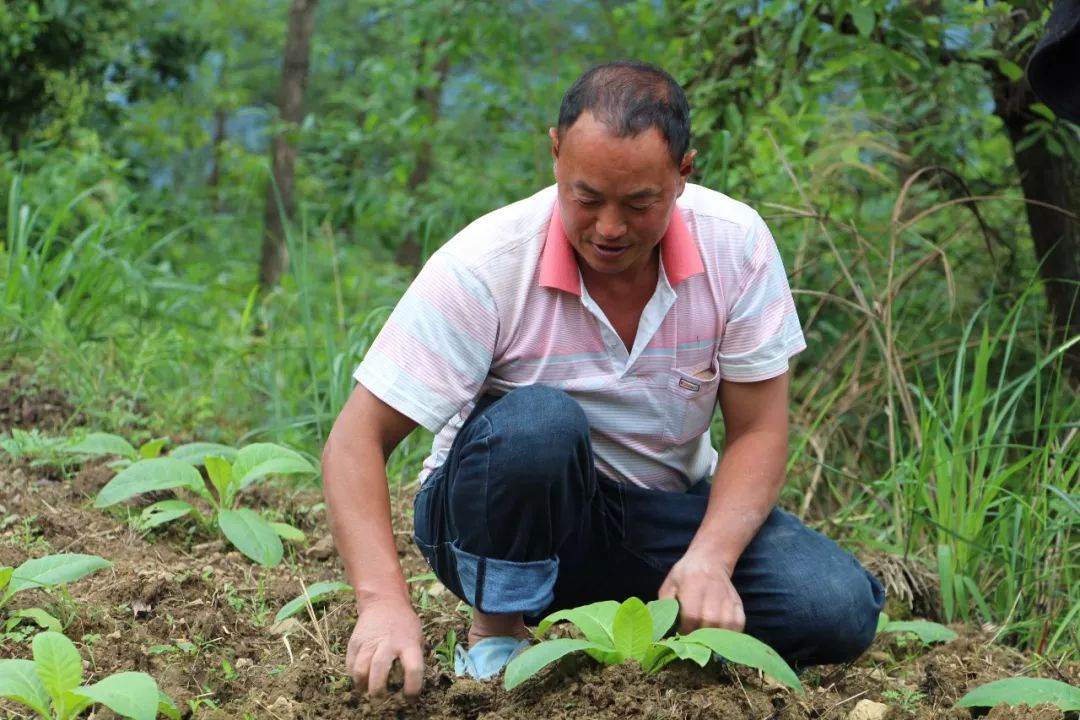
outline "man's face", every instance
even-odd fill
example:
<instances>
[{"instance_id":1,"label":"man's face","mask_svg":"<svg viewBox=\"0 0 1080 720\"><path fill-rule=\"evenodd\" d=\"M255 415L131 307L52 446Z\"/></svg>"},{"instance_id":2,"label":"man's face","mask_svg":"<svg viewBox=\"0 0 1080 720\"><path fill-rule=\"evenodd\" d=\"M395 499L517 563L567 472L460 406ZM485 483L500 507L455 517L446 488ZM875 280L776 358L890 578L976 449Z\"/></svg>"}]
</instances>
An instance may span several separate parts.
<instances>
[{"instance_id":1,"label":"man's face","mask_svg":"<svg viewBox=\"0 0 1080 720\"><path fill-rule=\"evenodd\" d=\"M666 231L678 196L682 194L692 167L694 151L689 152L678 167L672 161L667 144L659 130L652 128L633 137L617 138L587 111L559 138L556 129L550 130L561 218L564 230L579 259L583 272L593 271L634 281L652 267L653 252Z\"/></svg>"}]
</instances>

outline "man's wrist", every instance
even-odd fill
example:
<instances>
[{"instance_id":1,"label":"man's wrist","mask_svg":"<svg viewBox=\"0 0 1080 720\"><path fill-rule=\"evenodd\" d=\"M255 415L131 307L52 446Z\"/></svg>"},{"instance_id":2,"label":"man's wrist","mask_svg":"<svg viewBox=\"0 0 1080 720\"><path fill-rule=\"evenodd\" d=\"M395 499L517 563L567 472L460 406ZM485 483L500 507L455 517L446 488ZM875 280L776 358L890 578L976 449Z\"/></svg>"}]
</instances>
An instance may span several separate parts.
<instances>
[{"instance_id":1,"label":"man's wrist","mask_svg":"<svg viewBox=\"0 0 1080 720\"><path fill-rule=\"evenodd\" d=\"M362 610L365 606L382 601L394 601L408 603L411 607L411 599L408 590L403 581L376 583L369 582L357 587L354 592L357 609Z\"/></svg>"}]
</instances>

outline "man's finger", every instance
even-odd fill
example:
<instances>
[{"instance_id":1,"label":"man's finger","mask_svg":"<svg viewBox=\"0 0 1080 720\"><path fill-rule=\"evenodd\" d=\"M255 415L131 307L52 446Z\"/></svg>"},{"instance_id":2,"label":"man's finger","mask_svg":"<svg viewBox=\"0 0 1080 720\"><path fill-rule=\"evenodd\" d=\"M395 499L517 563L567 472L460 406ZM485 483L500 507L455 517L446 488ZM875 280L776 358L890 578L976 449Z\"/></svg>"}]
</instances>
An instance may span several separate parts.
<instances>
[{"instance_id":1,"label":"man's finger","mask_svg":"<svg viewBox=\"0 0 1080 720\"><path fill-rule=\"evenodd\" d=\"M387 652L380 648L374 654L371 659L371 663L367 686L369 695L374 696L379 696L385 693L387 689L388 678L390 670L394 657L392 653Z\"/></svg>"},{"instance_id":2,"label":"man's finger","mask_svg":"<svg viewBox=\"0 0 1080 720\"><path fill-rule=\"evenodd\" d=\"M400 659L404 673L404 681L403 692L406 697L413 698L418 696L422 688L424 676L424 662L421 648L412 644L400 653Z\"/></svg>"},{"instance_id":3,"label":"man's finger","mask_svg":"<svg viewBox=\"0 0 1080 720\"><path fill-rule=\"evenodd\" d=\"M680 634L686 634L692 632L702 626L703 602L704 599L700 591L690 595L684 593L679 597L680 605Z\"/></svg>"},{"instance_id":4,"label":"man's finger","mask_svg":"<svg viewBox=\"0 0 1080 720\"><path fill-rule=\"evenodd\" d=\"M677 594L677 584L671 579L670 574L664 581L660 587L658 594L658 599L675 599Z\"/></svg>"},{"instance_id":5,"label":"man's finger","mask_svg":"<svg viewBox=\"0 0 1080 720\"><path fill-rule=\"evenodd\" d=\"M346 668L349 675L353 680L356 687L363 688L367 686L370 669L371 657L371 651L362 650L351 654L351 660Z\"/></svg>"}]
</instances>

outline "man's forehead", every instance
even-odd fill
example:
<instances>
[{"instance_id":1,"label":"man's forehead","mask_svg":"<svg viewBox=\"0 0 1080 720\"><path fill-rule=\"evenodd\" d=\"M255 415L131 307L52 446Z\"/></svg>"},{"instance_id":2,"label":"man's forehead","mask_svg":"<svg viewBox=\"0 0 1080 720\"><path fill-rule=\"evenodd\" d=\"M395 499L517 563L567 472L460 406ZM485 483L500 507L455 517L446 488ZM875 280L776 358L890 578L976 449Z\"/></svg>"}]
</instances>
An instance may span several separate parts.
<instances>
[{"instance_id":1,"label":"man's forehead","mask_svg":"<svg viewBox=\"0 0 1080 720\"><path fill-rule=\"evenodd\" d=\"M621 196L627 199L643 199L659 195L663 192L660 188L653 186L644 186L640 188L624 194ZM572 186L576 189L592 195L604 195L602 191L592 187L586 181L578 179L573 182Z\"/></svg>"}]
</instances>

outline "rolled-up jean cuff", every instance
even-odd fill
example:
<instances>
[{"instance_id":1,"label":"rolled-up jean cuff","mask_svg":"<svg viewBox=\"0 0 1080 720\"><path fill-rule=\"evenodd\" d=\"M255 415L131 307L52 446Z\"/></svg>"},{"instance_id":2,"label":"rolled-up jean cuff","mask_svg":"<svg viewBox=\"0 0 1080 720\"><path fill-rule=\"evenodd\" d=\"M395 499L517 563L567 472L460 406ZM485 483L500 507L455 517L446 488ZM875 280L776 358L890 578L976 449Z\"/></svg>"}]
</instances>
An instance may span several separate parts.
<instances>
[{"instance_id":1,"label":"rolled-up jean cuff","mask_svg":"<svg viewBox=\"0 0 1080 720\"><path fill-rule=\"evenodd\" d=\"M458 578L466 601L474 608L484 613L537 615L550 605L554 598L554 587L559 568L558 557L535 561L512 561L478 556L461 549L455 541L450 547L455 559Z\"/></svg>"}]
</instances>

